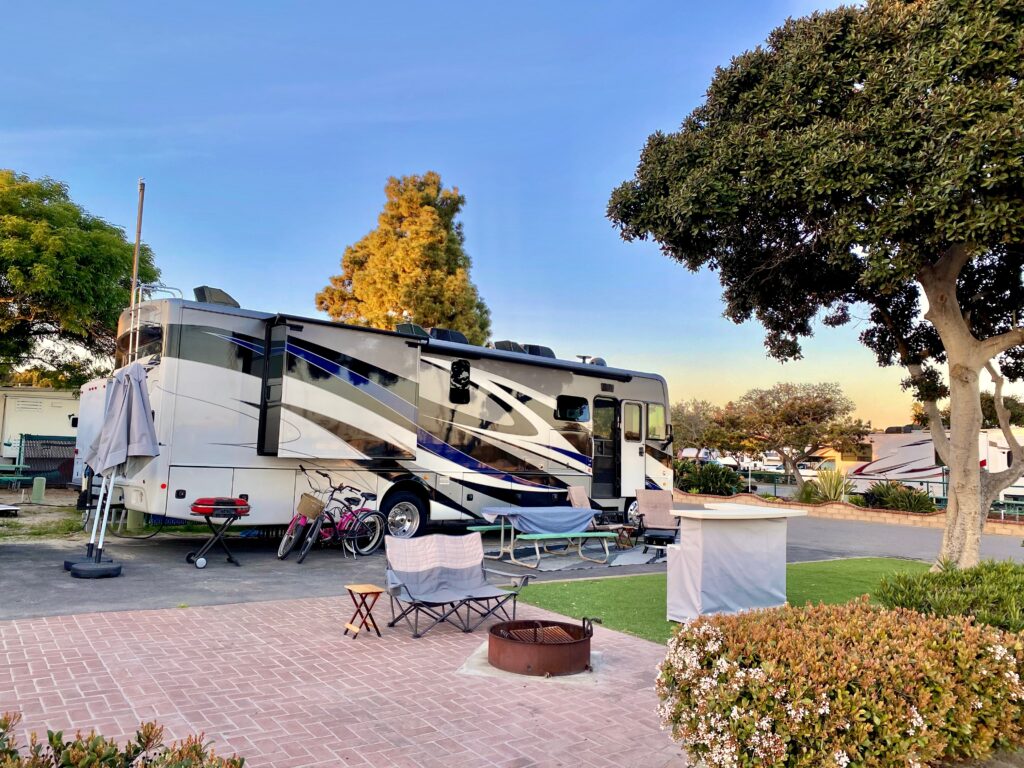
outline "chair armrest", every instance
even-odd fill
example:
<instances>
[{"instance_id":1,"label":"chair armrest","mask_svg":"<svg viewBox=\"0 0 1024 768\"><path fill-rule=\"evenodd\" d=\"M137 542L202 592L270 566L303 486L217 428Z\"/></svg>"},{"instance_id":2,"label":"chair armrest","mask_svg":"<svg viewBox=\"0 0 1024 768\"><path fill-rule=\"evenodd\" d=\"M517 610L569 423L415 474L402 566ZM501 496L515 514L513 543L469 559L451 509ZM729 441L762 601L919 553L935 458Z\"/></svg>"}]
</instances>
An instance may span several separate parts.
<instances>
[{"instance_id":1,"label":"chair armrest","mask_svg":"<svg viewBox=\"0 0 1024 768\"><path fill-rule=\"evenodd\" d=\"M488 568L484 568L485 573L493 574L508 578L517 589L526 586L531 578L535 577L537 574L516 574Z\"/></svg>"}]
</instances>

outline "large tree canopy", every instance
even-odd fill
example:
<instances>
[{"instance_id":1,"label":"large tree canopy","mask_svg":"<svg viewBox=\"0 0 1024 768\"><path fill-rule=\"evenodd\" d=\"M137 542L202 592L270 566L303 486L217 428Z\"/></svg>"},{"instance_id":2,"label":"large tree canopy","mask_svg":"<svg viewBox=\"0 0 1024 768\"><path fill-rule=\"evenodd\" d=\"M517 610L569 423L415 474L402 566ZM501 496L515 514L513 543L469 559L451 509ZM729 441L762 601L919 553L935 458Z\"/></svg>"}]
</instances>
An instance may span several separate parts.
<instances>
[{"instance_id":1,"label":"large tree canopy","mask_svg":"<svg viewBox=\"0 0 1024 768\"><path fill-rule=\"evenodd\" d=\"M77 369L82 363L80 356L63 354L66 347L83 347L91 353L112 354L118 316L129 303L134 245L126 239L123 230L89 214L71 200L66 186L50 179L35 180L9 170L0 170L0 370L25 365L61 366L64 361ZM154 282L158 276L149 247L141 248L139 276L142 282Z\"/></svg>"},{"instance_id":2,"label":"large tree canopy","mask_svg":"<svg viewBox=\"0 0 1024 768\"><path fill-rule=\"evenodd\" d=\"M772 451L779 454L787 471L793 474L799 487L803 487L804 481L798 465L824 447L830 447L840 451L852 449L869 432L869 426L852 417L854 404L836 383L804 384L780 383L766 389L753 389L721 409L716 418L720 439L729 444L739 446L749 455L763 455Z\"/></svg>"},{"instance_id":3,"label":"large tree canopy","mask_svg":"<svg viewBox=\"0 0 1024 768\"><path fill-rule=\"evenodd\" d=\"M720 273L728 317L738 322L755 317L766 327L768 353L782 360L801 356L800 338L811 335L816 317L835 327L851 321L854 309L864 307L861 339L884 365L902 364L928 412L937 451L951 468L951 489L942 556L965 566L977 562L981 528L990 502L1020 475L1024 454L1001 418L1016 457L1012 469L994 475L979 469L977 432L981 422L979 375L987 369L1001 401L1002 376L1024 376L1024 329L1018 325L1024 309L1024 101L1019 84L1024 65L1024 3L1020 0L869 0L864 7L847 7L786 22L760 47L741 55L717 71L704 103L687 117L678 132L650 136L634 178L613 191L608 213L626 239L655 239L667 254L695 271L705 266ZM935 401L949 392L952 429L947 439Z\"/></svg>"},{"instance_id":4,"label":"large tree canopy","mask_svg":"<svg viewBox=\"0 0 1024 768\"><path fill-rule=\"evenodd\" d=\"M316 297L317 307L337 320L391 330L397 323L414 322L426 327L442 327L461 331L473 344L482 344L488 339L490 324L489 312L469 276L471 261L465 251L462 226L456 219L466 199L455 189L445 189L437 172L429 172L423 175L389 179L385 188L387 198L376 229L345 249L341 263L342 274L330 277L330 283Z\"/></svg>"}]
</instances>

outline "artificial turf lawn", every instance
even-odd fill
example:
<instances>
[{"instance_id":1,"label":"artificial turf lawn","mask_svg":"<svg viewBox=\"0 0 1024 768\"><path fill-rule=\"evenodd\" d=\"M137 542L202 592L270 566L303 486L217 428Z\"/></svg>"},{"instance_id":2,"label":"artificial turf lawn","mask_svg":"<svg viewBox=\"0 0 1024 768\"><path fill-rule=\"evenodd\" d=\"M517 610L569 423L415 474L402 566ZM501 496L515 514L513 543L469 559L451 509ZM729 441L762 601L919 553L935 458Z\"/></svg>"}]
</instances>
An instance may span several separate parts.
<instances>
[{"instance_id":1,"label":"artificial turf lawn","mask_svg":"<svg viewBox=\"0 0 1024 768\"><path fill-rule=\"evenodd\" d=\"M532 584L522 590L520 600L577 619L584 616L601 618L604 626L658 642L665 642L671 634L674 624L666 620L666 575L660 573L636 576L540 583ZM801 605L809 602L842 603L864 594L871 594L883 576L897 572L924 572L930 565L921 562L888 558L857 558L831 561L791 564L787 566L787 596L790 604Z\"/></svg>"}]
</instances>

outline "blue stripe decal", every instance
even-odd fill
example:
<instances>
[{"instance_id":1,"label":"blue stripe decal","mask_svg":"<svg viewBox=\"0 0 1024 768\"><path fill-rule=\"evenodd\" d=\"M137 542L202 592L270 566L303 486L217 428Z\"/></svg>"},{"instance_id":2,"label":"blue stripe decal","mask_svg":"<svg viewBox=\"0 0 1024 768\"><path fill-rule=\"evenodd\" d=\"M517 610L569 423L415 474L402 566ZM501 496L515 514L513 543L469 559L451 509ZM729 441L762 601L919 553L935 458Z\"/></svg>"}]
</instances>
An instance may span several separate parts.
<instances>
[{"instance_id":1,"label":"blue stripe decal","mask_svg":"<svg viewBox=\"0 0 1024 768\"><path fill-rule=\"evenodd\" d=\"M207 334L230 342L261 355L264 354L264 346L262 345L225 335L207 331Z\"/></svg>"},{"instance_id":2,"label":"blue stripe decal","mask_svg":"<svg viewBox=\"0 0 1024 768\"><path fill-rule=\"evenodd\" d=\"M418 447L461 466L468 470L493 476L516 485L538 488L551 488L557 490L554 486L549 486L534 482L527 481L496 469L479 461L430 434L421 428L417 434L417 443Z\"/></svg>"},{"instance_id":3,"label":"blue stripe decal","mask_svg":"<svg viewBox=\"0 0 1024 768\"><path fill-rule=\"evenodd\" d=\"M386 388L370 380L365 377L319 355L290 343L286 345L287 352L299 358L337 378L363 390L376 400L400 414L415 424L417 417L417 411L415 406Z\"/></svg>"},{"instance_id":4,"label":"blue stripe decal","mask_svg":"<svg viewBox=\"0 0 1024 768\"><path fill-rule=\"evenodd\" d=\"M662 490L660 486L651 478L647 475L645 478L645 485L646 489L651 490Z\"/></svg>"},{"instance_id":5,"label":"blue stripe decal","mask_svg":"<svg viewBox=\"0 0 1024 768\"><path fill-rule=\"evenodd\" d=\"M552 446L547 446L552 450L564 455L583 464L588 467L592 467L592 460L591 458L577 452Z\"/></svg>"}]
</instances>

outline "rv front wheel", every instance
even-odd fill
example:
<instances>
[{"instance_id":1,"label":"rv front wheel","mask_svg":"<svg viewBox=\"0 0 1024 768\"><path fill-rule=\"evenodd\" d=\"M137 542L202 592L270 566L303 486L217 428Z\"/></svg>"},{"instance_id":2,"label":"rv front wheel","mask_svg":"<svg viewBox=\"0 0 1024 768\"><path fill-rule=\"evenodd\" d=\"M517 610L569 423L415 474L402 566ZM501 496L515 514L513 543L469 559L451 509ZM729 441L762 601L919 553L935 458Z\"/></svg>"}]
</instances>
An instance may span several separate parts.
<instances>
[{"instance_id":1,"label":"rv front wheel","mask_svg":"<svg viewBox=\"0 0 1024 768\"><path fill-rule=\"evenodd\" d=\"M387 522L387 528L390 535L400 538L410 538L416 535L419 531L426 514L423 508L423 503L415 494L403 491L390 496L386 502L384 512Z\"/></svg>"},{"instance_id":2,"label":"rv front wheel","mask_svg":"<svg viewBox=\"0 0 1024 768\"><path fill-rule=\"evenodd\" d=\"M626 499L625 506L625 525L638 526L640 521L639 510L639 505L637 499Z\"/></svg>"}]
</instances>

